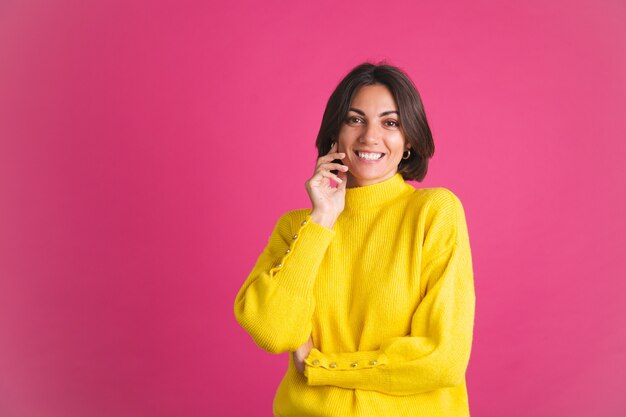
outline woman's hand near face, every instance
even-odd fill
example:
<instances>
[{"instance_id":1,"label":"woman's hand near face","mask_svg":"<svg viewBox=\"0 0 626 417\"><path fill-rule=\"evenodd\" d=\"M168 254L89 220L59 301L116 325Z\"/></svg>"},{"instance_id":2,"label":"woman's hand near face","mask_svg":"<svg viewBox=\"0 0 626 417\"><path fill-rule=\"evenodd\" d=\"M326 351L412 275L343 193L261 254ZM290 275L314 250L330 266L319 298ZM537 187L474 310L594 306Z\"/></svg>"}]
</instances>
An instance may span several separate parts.
<instances>
[{"instance_id":1,"label":"woman's hand near face","mask_svg":"<svg viewBox=\"0 0 626 417\"><path fill-rule=\"evenodd\" d=\"M294 364L296 368L300 373L304 373L305 365L304 361L308 356L310 352L314 347L312 337L310 337L307 342L292 353L293 357Z\"/></svg>"},{"instance_id":2,"label":"woman's hand near face","mask_svg":"<svg viewBox=\"0 0 626 417\"><path fill-rule=\"evenodd\" d=\"M313 176L304 183L312 204L311 220L328 228L332 228L339 215L343 210L345 206L345 193L347 181L347 175L348 167L331 161L337 159L341 159L345 158L345 153L336 153L337 147L337 143L335 142L328 153L317 160L315 171ZM330 181L331 177L338 184L336 188L332 187ZM333 174L331 170L338 170L338 175Z\"/></svg>"}]
</instances>

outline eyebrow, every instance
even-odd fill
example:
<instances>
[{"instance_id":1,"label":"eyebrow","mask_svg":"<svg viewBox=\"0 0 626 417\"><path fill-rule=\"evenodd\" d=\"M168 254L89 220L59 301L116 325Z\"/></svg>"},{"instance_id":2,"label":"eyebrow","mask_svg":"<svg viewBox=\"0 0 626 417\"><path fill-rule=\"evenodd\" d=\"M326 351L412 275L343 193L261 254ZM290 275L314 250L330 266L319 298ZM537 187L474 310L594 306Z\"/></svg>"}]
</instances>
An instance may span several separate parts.
<instances>
[{"instance_id":1,"label":"eyebrow","mask_svg":"<svg viewBox=\"0 0 626 417\"><path fill-rule=\"evenodd\" d=\"M381 113L379 116L380 117L386 116L386 115L395 113L396 114L399 116L399 115L398 111L394 110L389 110ZM349 108L349 111L352 111L363 116L365 116L365 112L359 109L353 108Z\"/></svg>"}]
</instances>

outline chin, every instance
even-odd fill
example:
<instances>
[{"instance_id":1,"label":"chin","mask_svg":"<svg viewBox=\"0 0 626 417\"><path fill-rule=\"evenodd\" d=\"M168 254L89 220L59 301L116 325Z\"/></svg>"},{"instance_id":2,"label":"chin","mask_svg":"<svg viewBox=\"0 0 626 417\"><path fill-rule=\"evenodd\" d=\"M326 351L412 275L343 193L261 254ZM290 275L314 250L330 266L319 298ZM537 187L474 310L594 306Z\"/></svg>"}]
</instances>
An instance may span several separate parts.
<instances>
[{"instance_id":1,"label":"chin","mask_svg":"<svg viewBox=\"0 0 626 417\"><path fill-rule=\"evenodd\" d=\"M392 177L395 175L395 172L385 172L381 173L364 173L357 176L353 176L355 183L364 183L362 182L374 183L383 181Z\"/></svg>"}]
</instances>

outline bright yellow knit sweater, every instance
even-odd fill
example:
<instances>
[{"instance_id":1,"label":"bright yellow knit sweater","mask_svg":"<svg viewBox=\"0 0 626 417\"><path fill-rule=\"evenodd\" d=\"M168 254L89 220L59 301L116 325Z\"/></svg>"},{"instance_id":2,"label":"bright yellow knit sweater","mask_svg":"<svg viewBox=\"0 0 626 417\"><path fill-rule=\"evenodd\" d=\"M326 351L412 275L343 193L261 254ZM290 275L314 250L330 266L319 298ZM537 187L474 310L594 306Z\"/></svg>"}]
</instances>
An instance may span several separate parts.
<instances>
[{"instance_id":1,"label":"bright yellow knit sweater","mask_svg":"<svg viewBox=\"0 0 626 417\"><path fill-rule=\"evenodd\" d=\"M311 334L315 347L306 360L305 375L297 371L289 354L289 367L276 393L273 412L277 417L336 416L386 416L455 417L470 416L465 378L472 343L475 302L470 245L463 206L458 198L447 188L415 189L397 175L378 184L346 189L346 206L332 229L311 222L310 209L291 210L279 219L266 247L236 297L234 308L236 319L262 349L275 353L293 351L305 343Z\"/></svg>"}]
</instances>

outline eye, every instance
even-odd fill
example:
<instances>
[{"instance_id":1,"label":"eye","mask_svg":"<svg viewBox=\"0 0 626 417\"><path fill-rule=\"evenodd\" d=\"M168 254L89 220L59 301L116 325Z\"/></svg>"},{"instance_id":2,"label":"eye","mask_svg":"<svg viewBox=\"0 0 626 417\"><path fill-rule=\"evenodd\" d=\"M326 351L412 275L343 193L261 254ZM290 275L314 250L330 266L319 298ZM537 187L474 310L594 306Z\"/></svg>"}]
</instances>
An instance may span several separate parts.
<instances>
[{"instance_id":1,"label":"eye","mask_svg":"<svg viewBox=\"0 0 626 417\"><path fill-rule=\"evenodd\" d=\"M394 127L399 127L399 123L397 121L393 120L388 120L384 122L387 126Z\"/></svg>"},{"instance_id":2,"label":"eye","mask_svg":"<svg viewBox=\"0 0 626 417\"><path fill-rule=\"evenodd\" d=\"M347 123L354 124L362 123L363 121L360 117L354 116L350 116L346 119Z\"/></svg>"}]
</instances>

